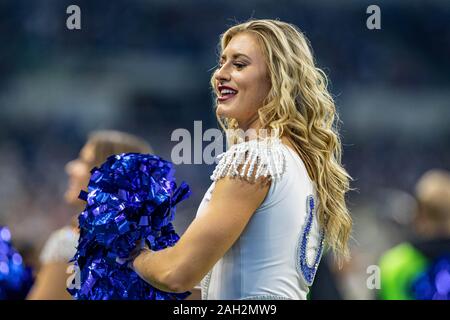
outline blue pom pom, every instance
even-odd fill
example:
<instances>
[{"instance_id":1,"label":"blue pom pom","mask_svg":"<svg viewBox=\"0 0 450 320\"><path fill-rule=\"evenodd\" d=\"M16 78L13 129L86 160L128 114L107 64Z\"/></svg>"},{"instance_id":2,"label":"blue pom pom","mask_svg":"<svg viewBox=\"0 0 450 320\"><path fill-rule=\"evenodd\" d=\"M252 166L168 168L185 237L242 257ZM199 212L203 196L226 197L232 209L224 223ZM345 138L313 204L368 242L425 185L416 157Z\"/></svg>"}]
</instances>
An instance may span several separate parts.
<instances>
[{"instance_id":1,"label":"blue pom pom","mask_svg":"<svg viewBox=\"0 0 450 320\"><path fill-rule=\"evenodd\" d=\"M74 277L75 282L79 279L79 283L72 283L68 290L75 299L92 300L124 299L131 300L165 300L184 299L191 293L169 293L158 290L143 280L132 270L128 267L126 262L139 240L145 240L150 250L157 251L173 245L178 241L179 237L174 230L172 223L174 217L176 204L190 196L189 186L184 182L177 188L174 178L173 164L156 156L133 153L127 153L109 157L101 167L92 169L87 193L80 193L80 199L87 201L85 209L79 216L80 238L76 253L72 261L75 261L75 269L80 273L79 277Z\"/></svg>"},{"instance_id":2,"label":"blue pom pom","mask_svg":"<svg viewBox=\"0 0 450 320\"><path fill-rule=\"evenodd\" d=\"M436 259L428 266L426 270L418 275L412 283L411 289L414 299L419 300L450 300L450 255L446 254Z\"/></svg>"},{"instance_id":3,"label":"blue pom pom","mask_svg":"<svg viewBox=\"0 0 450 320\"><path fill-rule=\"evenodd\" d=\"M0 300L24 300L33 283L32 269L24 265L22 257L11 244L11 233L7 227L0 226Z\"/></svg>"}]
</instances>

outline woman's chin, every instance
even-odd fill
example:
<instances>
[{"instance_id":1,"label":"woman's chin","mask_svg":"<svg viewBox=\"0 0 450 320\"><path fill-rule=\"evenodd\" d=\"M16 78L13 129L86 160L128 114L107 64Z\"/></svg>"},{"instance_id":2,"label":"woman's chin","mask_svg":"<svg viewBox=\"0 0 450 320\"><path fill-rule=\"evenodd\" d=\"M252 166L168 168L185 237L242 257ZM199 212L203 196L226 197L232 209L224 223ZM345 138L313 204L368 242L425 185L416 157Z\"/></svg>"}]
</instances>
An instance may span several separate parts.
<instances>
[{"instance_id":1,"label":"woman's chin","mask_svg":"<svg viewBox=\"0 0 450 320\"><path fill-rule=\"evenodd\" d=\"M220 101L217 106L217 115L224 118L235 118L235 112L233 112L233 107L224 103L220 103Z\"/></svg>"},{"instance_id":2,"label":"woman's chin","mask_svg":"<svg viewBox=\"0 0 450 320\"><path fill-rule=\"evenodd\" d=\"M79 194L80 193L73 190L69 190L64 194L64 198L67 204L71 206L75 206L77 207L83 204L83 200L81 200L78 198Z\"/></svg>"}]
</instances>

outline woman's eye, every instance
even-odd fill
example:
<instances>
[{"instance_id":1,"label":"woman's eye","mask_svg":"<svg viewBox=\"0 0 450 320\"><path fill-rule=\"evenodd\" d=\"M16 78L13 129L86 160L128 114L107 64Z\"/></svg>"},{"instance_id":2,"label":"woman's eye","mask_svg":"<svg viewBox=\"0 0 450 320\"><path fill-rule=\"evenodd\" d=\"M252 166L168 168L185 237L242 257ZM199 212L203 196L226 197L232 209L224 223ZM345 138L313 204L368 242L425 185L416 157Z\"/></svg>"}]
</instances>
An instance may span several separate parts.
<instances>
[{"instance_id":1,"label":"woman's eye","mask_svg":"<svg viewBox=\"0 0 450 320\"><path fill-rule=\"evenodd\" d=\"M233 63L233 64L236 68L241 69L245 67L246 65L242 63L236 62ZM217 66L218 69L222 68L225 63L221 62L219 62Z\"/></svg>"}]
</instances>

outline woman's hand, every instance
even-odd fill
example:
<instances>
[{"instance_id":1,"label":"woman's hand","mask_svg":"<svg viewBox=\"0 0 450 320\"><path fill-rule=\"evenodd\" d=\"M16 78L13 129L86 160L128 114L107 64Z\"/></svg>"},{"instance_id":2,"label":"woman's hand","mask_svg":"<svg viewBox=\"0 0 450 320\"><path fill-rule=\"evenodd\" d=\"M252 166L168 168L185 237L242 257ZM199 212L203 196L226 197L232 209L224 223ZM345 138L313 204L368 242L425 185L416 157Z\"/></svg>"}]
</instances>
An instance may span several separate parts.
<instances>
[{"instance_id":1,"label":"woman's hand","mask_svg":"<svg viewBox=\"0 0 450 320\"><path fill-rule=\"evenodd\" d=\"M144 247L134 259L130 262L129 267L137 273L142 279L156 288L162 291L174 293L182 293L188 290L186 290L172 280L176 278L172 276L172 270L173 270L170 257L171 256L166 254L170 252L171 247L157 251L151 251L148 247Z\"/></svg>"},{"instance_id":2,"label":"woman's hand","mask_svg":"<svg viewBox=\"0 0 450 320\"><path fill-rule=\"evenodd\" d=\"M136 241L135 248L130 254L131 255L127 258L128 264L128 266L135 271L133 265L135 258L139 256L143 250L150 250L145 241L145 239L141 239L141 240Z\"/></svg>"},{"instance_id":3,"label":"woman's hand","mask_svg":"<svg viewBox=\"0 0 450 320\"><path fill-rule=\"evenodd\" d=\"M152 253L154 251L151 251L148 247L144 247L146 248L139 249L135 255L136 256L132 257L129 263L129 267L139 275L144 281L145 279L143 272L145 270L143 262L145 261L144 257L147 251L148 252Z\"/></svg>"}]
</instances>

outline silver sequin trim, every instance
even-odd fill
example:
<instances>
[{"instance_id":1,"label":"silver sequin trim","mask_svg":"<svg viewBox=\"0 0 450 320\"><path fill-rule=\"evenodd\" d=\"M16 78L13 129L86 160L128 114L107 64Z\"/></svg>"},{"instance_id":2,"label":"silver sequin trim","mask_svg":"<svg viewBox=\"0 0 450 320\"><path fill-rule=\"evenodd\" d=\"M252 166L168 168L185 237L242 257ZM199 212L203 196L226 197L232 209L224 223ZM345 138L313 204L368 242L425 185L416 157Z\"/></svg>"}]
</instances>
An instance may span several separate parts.
<instances>
[{"instance_id":1,"label":"silver sequin trim","mask_svg":"<svg viewBox=\"0 0 450 320\"><path fill-rule=\"evenodd\" d=\"M212 270L210 270L205 277L201 282L201 296L202 300L207 300L208 296L208 292L211 278Z\"/></svg>"}]
</instances>

